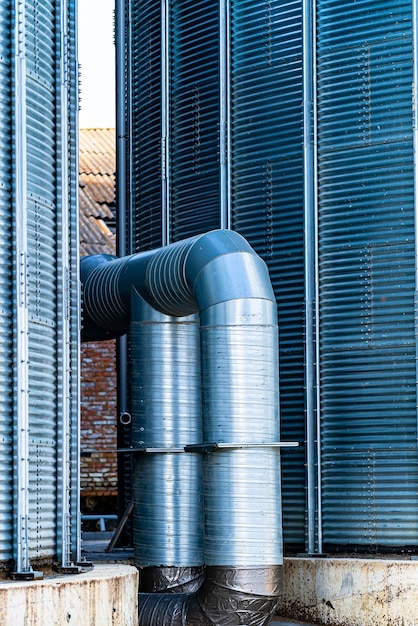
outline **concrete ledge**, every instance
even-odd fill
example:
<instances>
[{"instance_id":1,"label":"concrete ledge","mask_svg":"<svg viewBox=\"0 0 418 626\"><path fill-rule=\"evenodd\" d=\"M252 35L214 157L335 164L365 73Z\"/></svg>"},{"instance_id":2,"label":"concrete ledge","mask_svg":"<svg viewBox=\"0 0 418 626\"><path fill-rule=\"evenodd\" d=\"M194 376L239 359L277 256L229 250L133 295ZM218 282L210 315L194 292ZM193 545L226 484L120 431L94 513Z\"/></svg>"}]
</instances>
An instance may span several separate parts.
<instances>
[{"instance_id":1,"label":"concrete ledge","mask_svg":"<svg viewBox=\"0 0 418 626\"><path fill-rule=\"evenodd\" d=\"M342 558L285 558L284 563L284 587L277 613L285 617L332 626L415 626L418 622L417 614L418 600L418 562L406 560Z\"/></svg>"},{"instance_id":2,"label":"concrete ledge","mask_svg":"<svg viewBox=\"0 0 418 626\"><path fill-rule=\"evenodd\" d=\"M137 602L138 586L138 572L136 568L128 565L112 565L97 565L91 570L82 574L58 576L38 581L22 582L13 582L9 581L0 583L0 626L138 626L138 606Z\"/></svg>"}]
</instances>

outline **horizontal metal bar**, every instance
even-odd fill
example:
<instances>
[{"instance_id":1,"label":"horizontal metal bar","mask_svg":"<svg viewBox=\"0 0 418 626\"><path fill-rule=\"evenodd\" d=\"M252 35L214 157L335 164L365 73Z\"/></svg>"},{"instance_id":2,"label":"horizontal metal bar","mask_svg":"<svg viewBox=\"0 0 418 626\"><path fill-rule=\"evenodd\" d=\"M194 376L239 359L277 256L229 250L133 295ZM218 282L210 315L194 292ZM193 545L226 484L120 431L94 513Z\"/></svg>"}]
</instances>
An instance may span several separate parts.
<instances>
[{"instance_id":1,"label":"horizontal metal bar","mask_svg":"<svg viewBox=\"0 0 418 626\"><path fill-rule=\"evenodd\" d=\"M198 453L207 452L211 452L215 450L230 449L272 448L281 448L298 447L300 442L276 442L254 443L233 443L215 442L213 443L192 444L179 448L144 448L122 448L117 450L118 453L173 453L194 452Z\"/></svg>"},{"instance_id":2,"label":"horizontal metal bar","mask_svg":"<svg viewBox=\"0 0 418 626\"><path fill-rule=\"evenodd\" d=\"M276 442L254 443L232 443L217 442L209 444L194 444L185 446L185 452L210 452L215 450L230 449L240 449L263 448L274 448L295 447L299 446L299 442Z\"/></svg>"},{"instance_id":3,"label":"horizontal metal bar","mask_svg":"<svg viewBox=\"0 0 418 626\"><path fill-rule=\"evenodd\" d=\"M102 519L107 520L117 520L118 516L115 514L82 514L82 521L97 521Z\"/></svg>"},{"instance_id":4,"label":"horizontal metal bar","mask_svg":"<svg viewBox=\"0 0 418 626\"><path fill-rule=\"evenodd\" d=\"M178 448L153 447L151 448L144 447L142 448L136 448L130 447L132 448L123 448L117 449L117 453L184 453L186 449L182 447Z\"/></svg>"}]
</instances>

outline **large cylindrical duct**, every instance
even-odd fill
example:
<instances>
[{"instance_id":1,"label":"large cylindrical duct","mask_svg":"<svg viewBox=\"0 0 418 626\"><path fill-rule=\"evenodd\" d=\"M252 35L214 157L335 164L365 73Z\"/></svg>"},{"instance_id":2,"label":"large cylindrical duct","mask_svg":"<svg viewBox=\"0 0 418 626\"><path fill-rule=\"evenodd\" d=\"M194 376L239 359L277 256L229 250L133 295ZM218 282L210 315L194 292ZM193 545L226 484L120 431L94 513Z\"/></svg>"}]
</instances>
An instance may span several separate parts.
<instances>
[{"instance_id":1,"label":"large cylindrical duct","mask_svg":"<svg viewBox=\"0 0 418 626\"><path fill-rule=\"evenodd\" d=\"M157 386L164 388L166 381L154 383L150 378L152 356L133 356L139 359L133 389L137 386L136 401L142 405L147 397L156 408L138 408L138 424L147 424L136 435L136 445L145 447L145 431L150 429L149 450L136 453L137 480L151 479L160 455L185 457L204 453L203 489L205 521L205 547L206 579L195 594L140 594L139 618L142 625L214 624L227 626L236 624L259 625L268 623L277 603L282 559L282 545L280 491L278 381L276 304L266 266L242 237L235 232L219 230L153 251L97 265L85 272L84 311L88 325L121 332L121 315L134 327L156 323L155 310L161 313L158 323L172 325L198 311L200 315L203 435L201 442L193 441L194 432L186 445L182 434L166 433L163 424L169 404L160 412ZM162 330L143 328L142 349L154 350L152 336L157 342L159 368L169 367L180 336L170 337L174 329L167 329L166 341L160 341ZM171 566L166 537L160 542L167 547L162 555L155 544L154 562L139 563L148 567ZM167 501L164 510L160 509L159 521L172 517L177 507ZM149 487L164 490L160 475ZM182 380L174 373L169 372L179 386ZM135 292L151 307L145 309ZM175 453L174 445L182 449ZM146 500L140 503L146 509Z\"/></svg>"},{"instance_id":2,"label":"large cylindrical duct","mask_svg":"<svg viewBox=\"0 0 418 626\"><path fill-rule=\"evenodd\" d=\"M155 310L135 291L132 295L132 306L130 331L131 351L131 392L133 431L133 446L139 450L134 465L134 537L135 563L140 568L141 588L148 591L194 591L200 586L204 563L202 487L202 455L184 452L185 445L202 442L202 432L198 317L194 315L180 318L165 315Z\"/></svg>"}]
</instances>

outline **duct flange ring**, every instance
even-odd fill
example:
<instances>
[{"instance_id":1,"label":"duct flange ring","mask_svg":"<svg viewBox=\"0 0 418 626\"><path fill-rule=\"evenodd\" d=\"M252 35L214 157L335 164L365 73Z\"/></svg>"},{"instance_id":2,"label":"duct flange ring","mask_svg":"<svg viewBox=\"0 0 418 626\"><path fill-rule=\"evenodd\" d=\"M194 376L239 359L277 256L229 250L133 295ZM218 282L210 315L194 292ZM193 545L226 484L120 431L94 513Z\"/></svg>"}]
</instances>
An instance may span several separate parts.
<instances>
[{"instance_id":1,"label":"duct flange ring","mask_svg":"<svg viewBox=\"0 0 418 626\"><path fill-rule=\"evenodd\" d=\"M126 411L125 411L120 414L119 419L120 423L124 425L128 425L131 424L132 420L132 417L130 413Z\"/></svg>"}]
</instances>

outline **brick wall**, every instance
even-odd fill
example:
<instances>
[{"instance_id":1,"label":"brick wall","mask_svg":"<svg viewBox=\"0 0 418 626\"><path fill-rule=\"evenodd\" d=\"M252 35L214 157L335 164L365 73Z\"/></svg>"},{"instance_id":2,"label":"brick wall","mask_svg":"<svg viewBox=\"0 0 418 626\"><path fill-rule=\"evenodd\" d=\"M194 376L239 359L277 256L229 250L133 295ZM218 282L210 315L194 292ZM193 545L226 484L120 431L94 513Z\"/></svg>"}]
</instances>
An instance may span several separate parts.
<instances>
[{"instance_id":1,"label":"brick wall","mask_svg":"<svg viewBox=\"0 0 418 626\"><path fill-rule=\"evenodd\" d=\"M92 497L115 496L117 492L117 470L116 447L117 443L116 424L116 395L115 340L83 343L81 347L81 498Z\"/></svg>"}]
</instances>

